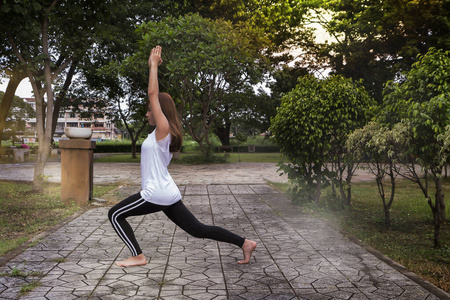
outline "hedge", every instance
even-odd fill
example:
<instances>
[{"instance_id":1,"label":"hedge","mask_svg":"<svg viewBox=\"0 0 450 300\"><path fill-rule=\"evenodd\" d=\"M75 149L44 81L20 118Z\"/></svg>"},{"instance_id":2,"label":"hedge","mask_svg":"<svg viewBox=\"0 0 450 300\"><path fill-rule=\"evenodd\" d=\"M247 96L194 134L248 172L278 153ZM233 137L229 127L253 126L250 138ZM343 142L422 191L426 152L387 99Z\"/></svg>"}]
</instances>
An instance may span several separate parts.
<instances>
[{"instance_id":1,"label":"hedge","mask_svg":"<svg viewBox=\"0 0 450 300\"><path fill-rule=\"evenodd\" d=\"M131 153L131 144L119 144L115 145L107 144L97 144L95 151L97 153ZM272 152L279 153L280 151L280 147L275 145L255 145L255 152L262 153L274 153ZM249 146L230 146L230 149L224 149L221 147L216 147L215 150L217 152L230 152L234 152L238 153L249 152ZM141 151L141 144L136 144L136 151L139 152Z\"/></svg>"},{"instance_id":2,"label":"hedge","mask_svg":"<svg viewBox=\"0 0 450 300\"><path fill-rule=\"evenodd\" d=\"M276 145L255 145L254 152L261 153L279 153L280 151L280 147ZM246 152L250 152L249 150L250 146L231 146L227 147L216 147L215 150L217 152L237 152L241 153Z\"/></svg>"},{"instance_id":3,"label":"hedge","mask_svg":"<svg viewBox=\"0 0 450 300\"><path fill-rule=\"evenodd\" d=\"M118 144L114 145L108 144L96 144L96 148L94 152L99 153L130 153L132 150L131 144ZM136 151L139 152L141 151L141 144L137 144L136 147Z\"/></svg>"}]
</instances>

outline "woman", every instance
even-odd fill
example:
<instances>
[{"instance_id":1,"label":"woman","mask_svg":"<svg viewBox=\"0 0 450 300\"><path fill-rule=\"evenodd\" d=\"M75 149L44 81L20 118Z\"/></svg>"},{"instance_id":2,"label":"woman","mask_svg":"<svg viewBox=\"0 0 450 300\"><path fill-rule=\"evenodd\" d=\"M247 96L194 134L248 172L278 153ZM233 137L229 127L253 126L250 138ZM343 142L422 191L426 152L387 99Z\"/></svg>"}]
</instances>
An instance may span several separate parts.
<instances>
[{"instance_id":1,"label":"woman","mask_svg":"<svg viewBox=\"0 0 450 300\"><path fill-rule=\"evenodd\" d=\"M131 251L131 257L115 264L121 267L144 265L148 263L135 238L132 228L126 220L127 217L147 214L162 211L179 227L194 237L211 239L231 243L242 248L244 259L237 262L241 264L249 263L252 254L257 245L254 241L248 240L220 227L205 225L198 221L184 205L181 200L181 194L169 173L167 168L172 157L172 153L180 150L182 143L182 129L173 99L167 93L159 93L158 80L158 66L162 63L161 56L161 46L152 49L148 64L150 71L148 90L149 99L147 103L148 109L147 116L149 124L157 128L149 135L142 145L141 152L141 192L133 195L119 203L110 209L108 216L115 231Z\"/></svg>"}]
</instances>

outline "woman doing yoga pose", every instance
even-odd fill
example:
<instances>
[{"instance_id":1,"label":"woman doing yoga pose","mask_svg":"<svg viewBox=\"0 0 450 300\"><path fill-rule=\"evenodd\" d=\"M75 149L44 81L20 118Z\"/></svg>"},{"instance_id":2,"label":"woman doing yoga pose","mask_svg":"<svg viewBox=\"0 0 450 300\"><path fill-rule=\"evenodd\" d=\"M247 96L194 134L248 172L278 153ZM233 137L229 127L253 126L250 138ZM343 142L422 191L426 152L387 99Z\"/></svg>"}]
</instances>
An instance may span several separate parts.
<instances>
[{"instance_id":1,"label":"woman doing yoga pose","mask_svg":"<svg viewBox=\"0 0 450 300\"><path fill-rule=\"evenodd\" d=\"M148 90L149 98L147 102L148 109L147 116L149 124L156 127L143 143L141 149L141 191L127 198L110 209L108 216L115 231L131 251L131 257L115 264L122 267L141 265L145 265L147 261L136 239L133 231L126 218L130 216L142 215L162 211L179 227L194 237L211 239L234 244L242 249L244 258L237 263L245 264L249 262L252 254L256 246L256 242L248 240L220 227L202 224L184 205L181 200L181 193L169 173L167 168L172 157L172 153L180 150L182 145L182 128L173 99L167 93L159 93L158 80L158 66L162 63L161 54L161 47L158 46L152 49L148 62L150 71Z\"/></svg>"}]
</instances>

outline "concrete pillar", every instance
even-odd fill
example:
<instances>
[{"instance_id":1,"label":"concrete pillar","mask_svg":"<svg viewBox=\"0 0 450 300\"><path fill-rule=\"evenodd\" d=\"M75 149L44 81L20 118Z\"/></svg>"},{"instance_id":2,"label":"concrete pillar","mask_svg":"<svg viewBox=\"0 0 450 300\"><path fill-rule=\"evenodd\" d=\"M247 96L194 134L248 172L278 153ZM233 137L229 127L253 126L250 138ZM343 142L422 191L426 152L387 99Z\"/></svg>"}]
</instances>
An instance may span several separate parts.
<instances>
[{"instance_id":1,"label":"concrete pillar","mask_svg":"<svg viewBox=\"0 0 450 300\"><path fill-rule=\"evenodd\" d=\"M86 204L89 200L93 198L93 155L95 147L95 141L80 139L71 139L67 140L59 140L59 147L61 150L61 199L65 204L69 204L71 200L80 205Z\"/></svg>"},{"instance_id":2,"label":"concrete pillar","mask_svg":"<svg viewBox=\"0 0 450 300\"><path fill-rule=\"evenodd\" d=\"M13 149L14 163L19 163L24 162L25 151L28 149L16 148L15 148Z\"/></svg>"}]
</instances>

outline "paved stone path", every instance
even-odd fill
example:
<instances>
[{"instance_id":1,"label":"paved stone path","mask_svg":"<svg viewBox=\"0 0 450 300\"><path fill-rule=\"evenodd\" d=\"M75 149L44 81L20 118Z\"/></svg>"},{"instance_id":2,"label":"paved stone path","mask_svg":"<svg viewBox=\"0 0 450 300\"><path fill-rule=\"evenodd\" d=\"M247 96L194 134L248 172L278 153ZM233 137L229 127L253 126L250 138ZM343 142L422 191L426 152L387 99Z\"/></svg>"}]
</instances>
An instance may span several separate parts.
<instances>
[{"instance_id":1,"label":"paved stone path","mask_svg":"<svg viewBox=\"0 0 450 300\"><path fill-rule=\"evenodd\" d=\"M349 240L325 223L302 213L285 198L266 184L250 184L200 185L181 186L185 203L197 217L205 223L219 225L259 242L249 265L239 265L236 261L242 258L242 251L234 246L209 240L192 238L173 224L161 213L131 219L145 254L150 260L146 266L123 268L117 267L113 262L129 257L129 251L117 237L107 219L108 206L89 210L51 234L0 268L0 273L11 273L14 269L29 272L35 271L42 272L43 277L0 277L0 299L18 299L20 288L28 283L39 280L39 285L19 299L258 299L440 299L435 295L446 297L443 291L433 294L361 247Z\"/></svg>"},{"instance_id":2,"label":"paved stone path","mask_svg":"<svg viewBox=\"0 0 450 300\"><path fill-rule=\"evenodd\" d=\"M200 165L181 165L173 164L169 165L169 171L178 185L197 184L209 184L226 183L230 184L253 183L266 183L267 181L278 182L288 182L287 176L281 176L277 173L278 167L273 163L234 163L232 164ZM137 163L94 163L94 184L109 184L117 182L128 184L135 184L140 182L140 165ZM0 164L0 180L9 180L14 179L28 181L32 181L34 172L34 163L25 163L23 164ZM61 163L53 161L46 164L45 171L46 180L57 183L61 181ZM362 174L365 179L366 174ZM374 178L369 176L370 179Z\"/></svg>"}]
</instances>

